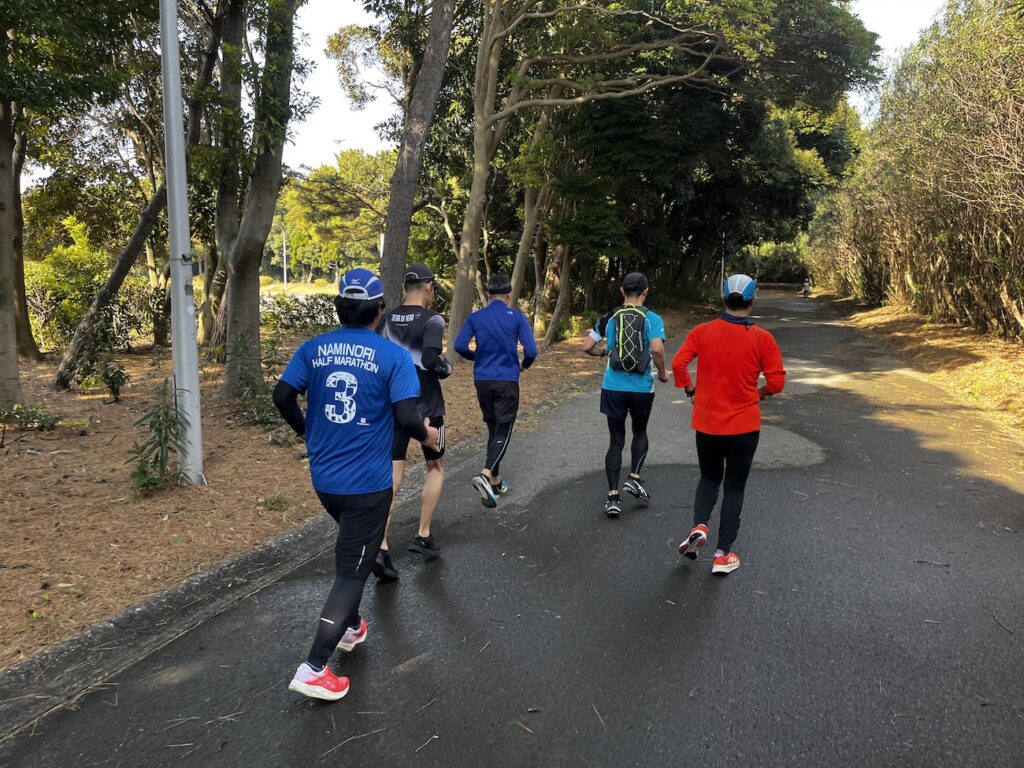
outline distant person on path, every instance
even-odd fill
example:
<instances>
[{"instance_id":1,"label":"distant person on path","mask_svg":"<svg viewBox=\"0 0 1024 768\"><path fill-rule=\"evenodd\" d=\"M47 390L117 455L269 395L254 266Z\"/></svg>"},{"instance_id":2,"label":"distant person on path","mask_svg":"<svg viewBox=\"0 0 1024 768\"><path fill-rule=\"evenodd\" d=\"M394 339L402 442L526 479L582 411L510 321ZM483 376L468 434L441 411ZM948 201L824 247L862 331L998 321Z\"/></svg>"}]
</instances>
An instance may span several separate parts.
<instances>
[{"instance_id":1,"label":"distant person on path","mask_svg":"<svg viewBox=\"0 0 1024 768\"><path fill-rule=\"evenodd\" d=\"M520 372L529 368L536 358L538 351L528 319L521 311L510 307L511 281L506 275L493 274L488 282L489 303L469 316L455 342L455 350L461 356L474 362L474 379L479 403L488 431L487 453L483 470L471 481L485 507L492 508L497 506L499 496L508 492L508 484L501 478L500 463L506 453L518 412ZM476 351L470 349L470 340L476 338ZM523 350L523 358L518 357L520 344Z\"/></svg>"},{"instance_id":2,"label":"distant person on path","mask_svg":"<svg viewBox=\"0 0 1024 768\"><path fill-rule=\"evenodd\" d=\"M713 573L728 574L740 567L740 557L731 550L739 530L746 483L758 443L760 428L760 402L784 390L785 374L780 350L772 334L754 325L750 317L756 293L755 280L739 273L728 278L723 288L724 311L718 319L698 326L692 330L672 362L676 388L682 388L693 401L692 425L696 432L696 444L701 477L696 490L694 504L694 527L678 549L688 559L697 559L697 549L707 543L709 518L718 500L719 487L724 485L718 541L712 568ZM695 357L698 361L696 387L689 374L688 365ZM758 381L763 372L767 383L759 388Z\"/></svg>"},{"instance_id":3,"label":"distant person on path","mask_svg":"<svg viewBox=\"0 0 1024 768\"><path fill-rule=\"evenodd\" d=\"M802 295L805 300L809 297L811 285L810 284L809 278L805 278L803 282L802 289Z\"/></svg>"},{"instance_id":4,"label":"distant person on path","mask_svg":"<svg viewBox=\"0 0 1024 768\"><path fill-rule=\"evenodd\" d=\"M273 393L273 400L285 420L306 441L312 484L326 510L339 526L335 552L336 577L321 614L307 660L298 667L288 689L313 698L337 701L349 691L349 678L335 676L326 662L337 648L348 652L367 638L367 623L359 615L360 598L384 535L392 497L392 468L390 459L396 423L431 450L438 450L439 430L428 426L417 410L419 383L409 354L375 332L383 315L383 287L377 276L365 269L353 269L341 278L335 305L342 326L302 344L291 359ZM301 393L308 397L305 417L296 400Z\"/></svg>"},{"instance_id":5,"label":"distant person on path","mask_svg":"<svg viewBox=\"0 0 1024 768\"><path fill-rule=\"evenodd\" d=\"M451 363L442 355L445 324L444 318L431 309L434 299L434 274L426 264L412 264L404 273L405 303L385 315L384 336L409 352L418 375L420 392L418 404L419 415L440 431L440 445L436 450L424 444L422 448L426 466L426 473L421 494L421 508L418 532L408 549L432 560L440 556L440 548L436 545L431 532L431 524L440 500L444 479L444 427L445 403L440 382L452 373ZM411 434L400 424L396 423L391 457L393 469L393 498L389 520L394 513L398 494L404 478L407 455ZM390 560L386 531L372 571L381 580L392 581L400 576Z\"/></svg>"},{"instance_id":6,"label":"distant person on path","mask_svg":"<svg viewBox=\"0 0 1024 768\"><path fill-rule=\"evenodd\" d=\"M663 318L644 306L649 293L648 280L641 272L627 274L620 289L624 303L601 317L583 344L583 351L589 355L609 358L604 375L601 393L601 413L607 417L610 441L605 460L608 494L604 509L606 516L617 518L621 512L619 484L625 440L627 415L631 420L632 441L630 472L623 489L639 500L646 502L652 498L641 481L641 472L649 450L647 428L654 402L655 368L660 382L668 382L664 345L666 334Z\"/></svg>"}]
</instances>

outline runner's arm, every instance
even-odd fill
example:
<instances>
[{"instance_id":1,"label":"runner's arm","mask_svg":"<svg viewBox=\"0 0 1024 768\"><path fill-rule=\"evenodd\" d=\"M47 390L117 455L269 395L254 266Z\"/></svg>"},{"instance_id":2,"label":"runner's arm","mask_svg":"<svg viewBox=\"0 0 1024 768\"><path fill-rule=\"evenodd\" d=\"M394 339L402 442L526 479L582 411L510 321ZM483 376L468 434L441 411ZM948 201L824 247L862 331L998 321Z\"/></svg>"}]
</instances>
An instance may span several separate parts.
<instances>
[{"instance_id":1,"label":"runner's arm","mask_svg":"<svg viewBox=\"0 0 1024 768\"><path fill-rule=\"evenodd\" d=\"M520 321L519 340L523 347L523 352L522 369L525 370L529 368L537 357L538 349L534 338L533 333L526 316L520 313L519 319Z\"/></svg>"},{"instance_id":2,"label":"runner's arm","mask_svg":"<svg viewBox=\"0 0 1024 768\"><path fill-rule=\"evenodd\" d=\"M650 341L651 355L652 360L658 372L659 381L668 382L668 371L666 367L664 340L660 338L652 338Z\"/></svg>"},{"instance_id":3,"label":"runner's arm","mask_svg":"<svg viewBox=\"0 0 1024 768\"><path fill-rule=\"evenodd\" d=\"M677 352L672 361L672 367L676 388L682 388L689 394L694 390L693 383L689 373L688 366L697 356L697 334L695 328L688 335L684 343Z\"/></svg>"},{"instance_id":4,"label":"runner's arm","mask_svg":"<svg viewBox=\"0 0 1024 768\"><path fill-rule=\"evenodd\" d=\"M604 338L597 335L597 331L591 330L584 340L581 348L584 353L590 356L597 357L604 357L607 353L607 347Z\"/></svg>"},{"instance_id":5,"label":"runner's arm","mask_svg":"<svg viewBox=\"0 0 1024 768\"><path fill-rule=\"evenodd\" d=\"M456 339L455 344L455 351L464 358L471 361L475 360L475 352L469 348L469 344L474 334L472 314L465 322Z\"/></svg>"},{"instance_id":6,"label":"runner's arm","mask_svg":"<svg viewBox=\"0 0 1024 768\"><path fill-rule=\"evenodd\" d=\"M393 412L396 425L416 440L422 442L428 439L428 429L419 413L417 406L418 398L409 398L393 403Z\"/></svg>"},{"instance_id":7,"label":"runner's arm","mask_svg":"<svg viewBox=\"0 0 1024 768\"><path fill-rule=\"evenodd\" d=\"M766 379L765 396L780 394L784 390L786 372L779 347L773 336L767 333L762 344L763 364L763 371Z\"/></svg>"},{"instance_id":8,"label":"runner's arm","mask_svg":"<svg viewBox=\"0 0 1024 768\"><path fill-rule=\"evenodd\" d=\"M305 419L302 410L298 404L298 399L300 391L283 380L279 380L272 394L272 399L274 404L287 424L293 429L298 436L305 437Z\"/></svg>"}]
</instances>

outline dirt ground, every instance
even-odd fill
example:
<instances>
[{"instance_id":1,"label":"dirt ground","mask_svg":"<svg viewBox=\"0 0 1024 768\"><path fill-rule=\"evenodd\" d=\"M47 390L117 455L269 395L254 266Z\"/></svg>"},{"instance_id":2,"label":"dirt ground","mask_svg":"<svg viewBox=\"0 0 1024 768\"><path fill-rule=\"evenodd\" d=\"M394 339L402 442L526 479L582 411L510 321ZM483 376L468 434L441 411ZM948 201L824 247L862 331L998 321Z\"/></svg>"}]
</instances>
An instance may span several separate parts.
<instances>
[{"instance_id":1,"label":"dirt ground","mask_svg":"<svg viewBox=\"0 0 1024 768\"><path fill-rule=\"evenodd\" d=\"M159 591L234 554L259 545L322 511L312 490L299 448L272 443L275 435L242 419L237 402L216 397L222 377L221 366L206 366L201 374L206 488L179 487L145 495L134 490L127 461L133 442L143 439L143 430L133 425L153 404L156 391L170 374L171 360L167 351L145 351L121 359L131 378L120 403L107 403L105 394L57 393L50 386L57 360L26 366L22 372L27 401L62 417L64 424L49 432L8 430L0 454L0 571L5 585L0 595L0 670L5 669ZM604 362L580 354L576 338L545 351L521 380L524 409L548 398L573 383L596 378ZM462 441L482 428L469 364L462 364L445 384L449 445ZM664 313L673 333L706 317L704 311ZM289 355L301 339L297 337L285 349ZM409 459L418 460L419 452L413 447Z\"/></svg>"},{"instance_id":2,"label":"dirt ground","mask_svg":"<svg viewBox=\"0 0 1024 768\"><path fill-rule=\"evenodd\" d=\"M848 301L840 301L835 303L846 316L849 322L882 344L887 350L903 359L915 370L950 389L955 396L1017 429L1024 427L1024 344L978 334L969 329L951 324L936 322L898 306L867 308Z\"/></svg>"}]
</instances>

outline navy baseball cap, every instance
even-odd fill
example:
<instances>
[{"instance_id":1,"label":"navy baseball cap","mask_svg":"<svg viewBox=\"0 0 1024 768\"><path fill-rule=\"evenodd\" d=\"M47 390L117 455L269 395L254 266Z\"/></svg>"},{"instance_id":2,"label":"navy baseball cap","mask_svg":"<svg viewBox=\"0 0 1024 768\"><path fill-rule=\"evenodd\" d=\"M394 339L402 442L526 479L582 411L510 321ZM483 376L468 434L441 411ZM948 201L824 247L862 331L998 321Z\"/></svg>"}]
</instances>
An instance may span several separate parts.
<instances>
[{"instance_id":1,"label":"navy baseball cap","mask_svg":"<svg viewBox=\"0 0 1024 768\"><path fill-rule=\"evenodd\" d=\"M733 295L740 295L744 301L750 301L756 298L756 283L754 279L744 274L736 274L731 276L725 281L722 291L723 298L727 298Z\"/></svg>"},{"instance_id":2,"label":"navy baseball cap","mask_svg":"<svg viewBox=\"0 0 1024 768\"><path fill-rule=\"evenodd\" d=\"M628 274L623 278L622 285L622 290L628 295L638 295L649 288L649 284L645 275L639 272L633 272Z\"/></svg>"},{"instance_id":3,"label":"navy baseball cap","mask_svg":"<svg viewBox=\"0 0 1024 768\"><path fill-rule=\"evenodd\" d=\"M357 268L348 271L341 278L339 282L339 295L343 298L358 300L374 300L382 298L384 294L383 286L379 278L369 270L362 268Z\"/></svg>"}]
</instances>

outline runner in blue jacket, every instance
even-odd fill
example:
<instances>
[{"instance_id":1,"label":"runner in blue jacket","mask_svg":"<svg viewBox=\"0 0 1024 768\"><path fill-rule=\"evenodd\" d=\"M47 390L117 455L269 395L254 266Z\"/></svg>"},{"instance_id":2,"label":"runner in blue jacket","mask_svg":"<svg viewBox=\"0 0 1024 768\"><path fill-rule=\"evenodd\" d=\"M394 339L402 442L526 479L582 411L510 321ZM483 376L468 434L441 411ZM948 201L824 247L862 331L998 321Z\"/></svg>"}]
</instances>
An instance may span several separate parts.
<instances>
[{"instance_id":1,"label":"runner in blue jacket","mask_svg":"<svg viewBox=\"0 0 1024 768\"><path fill-rule=\"evenodd\" d=\"M528 319L521 311L510 307L511 281L506 275L494 274L488 282L489 304L469 315L455 342L455 350L461 356L474 362L474 380L483 418L488 428L487 456L481 473L471 481L485 507L496 508L499 496L508 492L508 484L501 479L500 463L506 452L518 411L520 373L534 362L538 351ZM475 351L470 349L470 341L476 339ZM523 359L519 357L519 345L523 347Z\"/></svg>"}]
</instances>

